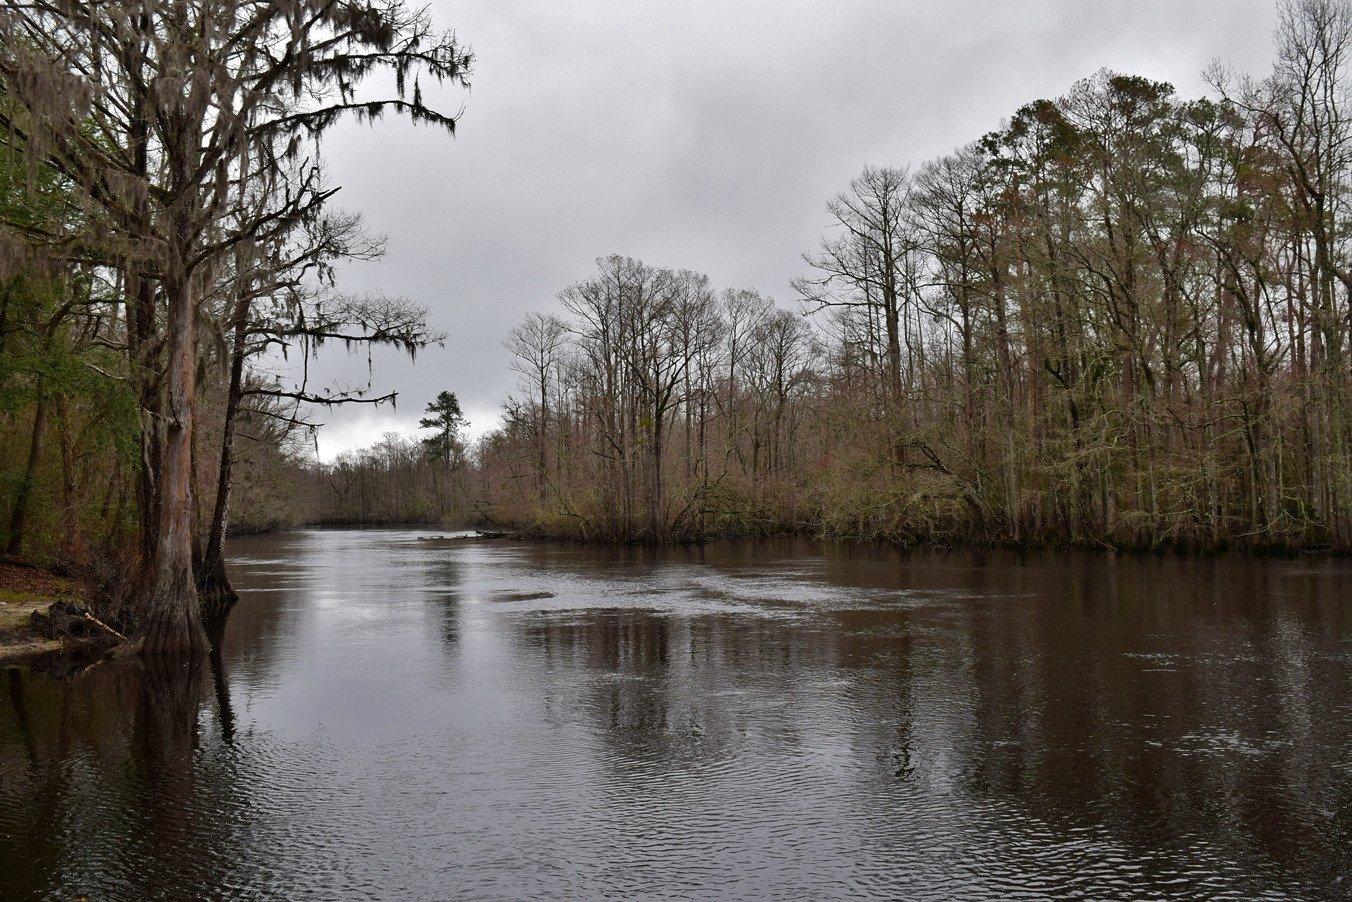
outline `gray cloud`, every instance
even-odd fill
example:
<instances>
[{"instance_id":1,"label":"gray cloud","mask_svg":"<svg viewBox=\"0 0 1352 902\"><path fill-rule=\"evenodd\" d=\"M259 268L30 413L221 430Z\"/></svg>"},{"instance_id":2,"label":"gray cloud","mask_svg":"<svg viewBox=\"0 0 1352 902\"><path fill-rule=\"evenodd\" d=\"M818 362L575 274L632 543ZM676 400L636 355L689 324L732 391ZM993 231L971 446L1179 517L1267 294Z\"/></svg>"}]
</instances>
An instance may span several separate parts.
<instances>
[{"instance_id":1,"label":"gray cloud","mask_svg":"<svg viewBox=\"0 0 1352 902\"><path fill-rule=\"evenodd\" d=\"M427 304L450 340L411 362L389 352L375 358L376 384L401 390L398 411L328 411L320 445L324 454L370 442L389 429L411 432L425 403L441 389L456 390L476 427L488 426L513 382L500 341L524 312L551 308L558 289L588 274L594 258L613 251L707 272L717 284L754 287L787 301L790 279L802 272L798 254L813 245L825 223L824 202L868 163L916 164L980 136L1028 100L1062 94L1077 80L1103 67L1170 81L1186 96L1205 92L1198 72L1217 57L1244 71L1261 72L1270 65L1274 10L1267 0L1143 0L1039 2L635 2L543 3L508 0L466 0L433 4L439 24L456 29L478 56L472 92L447 102L467 105L458 138L388 120L374 130L347 126L335 131L325 152L344 207L364 212L370 230L389 236L389 253L382 261L346 267L343 285L406 295ZM322 380L365 381L366 359L326 348L314 370Z\"/></svg>"}]
</instances>

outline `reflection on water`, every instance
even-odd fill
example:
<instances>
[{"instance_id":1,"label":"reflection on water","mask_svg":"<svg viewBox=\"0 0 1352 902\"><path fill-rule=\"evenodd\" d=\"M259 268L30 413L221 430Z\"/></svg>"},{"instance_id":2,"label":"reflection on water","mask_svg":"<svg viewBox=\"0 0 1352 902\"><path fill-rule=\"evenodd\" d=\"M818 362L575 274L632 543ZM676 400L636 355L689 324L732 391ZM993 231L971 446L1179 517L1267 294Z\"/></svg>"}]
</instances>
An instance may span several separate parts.
<instances>
[{"instance_id":1,"label":"reflection on water","mask_svg":"<svg viewBox=\"0 0 1352 902\"><path fill-rule=\"evenodd\" d=\"M1066 555L924 554L816 548L789 542L658 551L507 542L426 541L418 531L310 531L238 542L235 576L242 593L221 659L191 663L106 662L74 675L8 670L0 706L0 898L425 898L843 897L1339 898L1352 893L1352 563L1319 559L1206 561Z\"/></svg>"}]
</instances>

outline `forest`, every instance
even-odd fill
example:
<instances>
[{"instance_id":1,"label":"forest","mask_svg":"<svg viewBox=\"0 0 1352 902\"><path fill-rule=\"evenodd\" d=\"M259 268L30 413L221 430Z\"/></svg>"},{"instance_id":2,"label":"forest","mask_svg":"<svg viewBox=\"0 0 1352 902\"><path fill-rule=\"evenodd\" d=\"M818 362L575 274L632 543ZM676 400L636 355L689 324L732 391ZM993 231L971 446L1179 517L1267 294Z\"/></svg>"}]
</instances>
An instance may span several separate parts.
<instances>
[{"instance_id":1,"label":"forest","mask_svg":"<svg viewBox=\"0 0 1352 902\"><path fill-rule=\"evenodd\" d=\"M397 437L325 469L326 478L359 487L406 485L395 519L424 511L504 524L543 534L608 540L697 541L711 536L785 533L909 543L1072 544L1123 549L1340 549L1352 542L1352 242L1352 16L1342 3L1300 2L1283 7L1274 71L1261 81L1211 69L1214 98L1182 99L1166 84L1104 71L1059 97L1026 104L995 132L916 168L868 167L826 206L832 227L803 257L804 273L784 305L751 290L715 287L701 274L612 255L598 260L595 276L562 290L552 311L528 315L507 338L520 388L505 404L502 423L456 471L463 495L437 495ZM327 496L346 521L389 519L343 488Z\"/></svg>"},{"instance_id":2,"label":"forest","mask_svg":"<svg viewBox=\"0 0 1352 902\"><path fill-rule=\"evenodd\" d=\"M1292 0L1281 7L1273 70L1262 78L1211 68L1209 97L1190 99L1149 78L1105 72L1015 111L999 128L935 161L866 168L823 208L829 228L805 254L793 297L772 299L754 289L716 286L699 272L612 255L505 337L520 384L503 408L501 426L471 445L461 437L459 404L449 389L429 407L425 441L397 436L323 464L312 453L316 409L392 400L377 386L319 386L278 376L278 361L308 360L325 344L417 350L445 340L417 300L344 291L335 273L343 261L379 257L384 243L335 202L319 150L336 122L401 117L450 133L457 123L423 92L467 86L473 58L457 38L402 2L115 2L0 5L0 540L6 560L92 573L102 618L156 650L204 647L234 600L226 569L229 534L308 523L491 523L537 534L595 540L668 542L779 533L904 543L1069 544L1126 549L1338 549L1352 544L1352 6L1333 0Z\"/></svg>"}]
</instances>

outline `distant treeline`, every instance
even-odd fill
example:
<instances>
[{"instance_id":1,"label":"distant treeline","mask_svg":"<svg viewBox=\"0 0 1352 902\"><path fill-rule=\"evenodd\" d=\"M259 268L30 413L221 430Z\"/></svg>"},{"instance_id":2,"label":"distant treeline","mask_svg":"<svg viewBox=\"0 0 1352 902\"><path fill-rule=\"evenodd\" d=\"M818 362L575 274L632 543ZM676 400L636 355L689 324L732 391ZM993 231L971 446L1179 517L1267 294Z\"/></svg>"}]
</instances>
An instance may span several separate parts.
<instances>
[{"instance_id":1,"label":"distant treeline","mask_svg":"<svg viewBox=\"0 0 1352 902\"><path fill-rule=\"evenodd\" d=\"M916 170L868 168L828 208L833 223L795 288L810 319L748 290L716 290L705 276L612 256L599 261L596 276L562 291L558 314L531 315L511 335L521 391L506 404L505 425L477 448L472 499L498 521L560 534L612 539L678 539L787 530L893 540L1106 544L1119 547L1352 546L1352 82L1352 16L1344 3L1303 0L1282 7L1274 72L1261 82L1214 73L1215 99L1183 100L1167 84L1104 72L1077 85L1067 96L1025 105L1000 130Z\"/></svg>"},{"instance_id":2,"label":"distant treeline","mask_svg":"<svg viewBox=\"0 0 1352 902\"><path fill-rule=\"evenodd\" d=\"M1104 72L1079 84L1065 97L1027 104L998 131L918 169L868 168L828 205L831 228L806 261L790 310L751 290L716 289L705 276L616 256L599 259L596 275L561 292L556 311L528 316L507 340L520 381L499 429L450 464L397 437L308 472L315 519L330 522L491 521L543 533L611 540L681 540L787 531L907 542L1074 543L1130 548L1350 548L1352 542L1352 79L1352 14L1347 3L1301 0L1282 6L1274 72L1261 81L1212 72L1213 98L1183 101L1167 84Z\"/></svg>"}]
</instances>

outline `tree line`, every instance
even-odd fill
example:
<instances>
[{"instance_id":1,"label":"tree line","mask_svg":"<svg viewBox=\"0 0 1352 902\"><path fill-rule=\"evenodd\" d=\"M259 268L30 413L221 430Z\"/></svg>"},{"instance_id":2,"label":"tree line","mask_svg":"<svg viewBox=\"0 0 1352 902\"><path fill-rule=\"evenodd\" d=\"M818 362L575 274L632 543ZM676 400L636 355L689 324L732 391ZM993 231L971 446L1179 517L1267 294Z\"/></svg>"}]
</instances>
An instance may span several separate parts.
<instances>
[{"instance_id":1,"label":"tree line","mask_svg":"<svg viewBox=\"0 0 1352 902\"><path fill-rule=\"evenodd\" d=\"M1280 7L1274 70L1261 80L1210 69L1214 97L1184 100L1168 84L1103 71L1062 96L1022 106L1000 129L917 169L869 167L826 207L832 224L794 285L801 311L784 310L754 291L714 288L705 276L617 256L598 260L596 275L562 291L556 312L530 315L507 340L521 384L504 410L504 425L478 446L470 491L474 508L496 520L551 533L601 538L666 540L787 530L892 540L1102 544L1117 547L1350 547L1352 538L1352 95L1352 8L1341 0L1291 0Z\"/></svg>"},{"instance_id":2,"label":"tree line","mask_svg":"<svg viewBox=\"0 0 1352 902\"><path fill-rule=\"evenodd\" d=\"M366 386L315 388L304 374L309 355L323 342L395 345L411 353L441 338L427 326L425 309L404 299L341 292L333 268L342 260L377 256L382 242L363 233L359 216L337 209L320 154L323 136L344 117L372 123L389 113L452 132L456 122L424 99L425 89L466 84L471 59L452 33L436 31L427 13L397 0L141 0L4 2L0 4L0 427L3 437L4 544L6 557L104 562L100 613L152 651L204 648L236 596L226 577L223 538L230 521L232 485L258 489L259 462L293 465L288 446L308 424L308 406L389 401ZM303 370L299 378L271 376L270 364L283 358Z\"/></svg>"}]
</instances>

